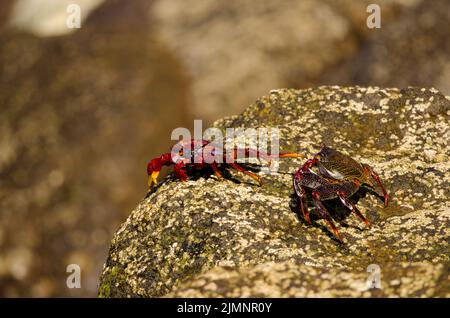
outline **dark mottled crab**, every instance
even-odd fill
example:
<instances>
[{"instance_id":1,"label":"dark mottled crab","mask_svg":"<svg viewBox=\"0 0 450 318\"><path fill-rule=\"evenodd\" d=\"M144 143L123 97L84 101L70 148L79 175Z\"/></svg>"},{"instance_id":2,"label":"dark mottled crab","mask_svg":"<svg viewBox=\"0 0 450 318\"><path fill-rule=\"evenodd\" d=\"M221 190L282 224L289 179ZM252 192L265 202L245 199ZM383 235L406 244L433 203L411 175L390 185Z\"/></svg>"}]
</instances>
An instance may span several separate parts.
<instances>
[{"instance_id":1,"label":"dark mottled crab","mask_svg":"<svg viewBox=\"0 0 450 318\"><path fill-rule=\"evenodd\" d=\"M299 206L305 220L311 224L307 203L307 189L310 193L310 197L315 208L327 222L331 228L335 236L342 242L342 238L329 213L321 201L323 201L339 198L344 205L360 219L368 225L370 224L355 205L348 198L357 192L361 185L366 185L374 189L373 179L378 184L383 193L385 206L388 206L388 194L384 188L378 175L369 165L360 163L336 150L325 146L311 159L308 159L297 171L294 175L293 180L294 188L299 200Z\"/></svg>"}]
</instances>

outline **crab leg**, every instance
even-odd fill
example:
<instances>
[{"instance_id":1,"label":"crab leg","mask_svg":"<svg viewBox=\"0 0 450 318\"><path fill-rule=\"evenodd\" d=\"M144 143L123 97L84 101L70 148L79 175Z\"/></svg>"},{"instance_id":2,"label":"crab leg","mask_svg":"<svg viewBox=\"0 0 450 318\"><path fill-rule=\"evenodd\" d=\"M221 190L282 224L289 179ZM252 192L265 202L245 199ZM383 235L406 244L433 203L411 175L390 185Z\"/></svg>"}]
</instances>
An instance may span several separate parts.
<instances>
[{"instance_id":1,"label":"crab leg","mask_svg":"<svg viewBox=\"0 0 450 318\"><path fill-rule=\"evenodd\" d=\"M349 200L348 199L346 195L343 191L337 191L337 194L342 203L352 212L361 220L368 226L370 227L370 223L369 222L362 214L356 206Z\"/></svg>"},{"instance_id":2,"label":"crab leg","mask_svg":"<svg viewBox=\"0 0 450 318\"><path fill-rule=\"evenodd\" d=\"M304 219L311 225L311 221L309 215L309 211L306 204L305 199L306 201L306 192L304 187L300 185L301 186L299 186L299 182L300 180L300 184L304 176L304 173L308 173L310 168L315 164L316 164L316 160L314 159L309 159L294 175L293 180L294 188L300 202L300 206Z\"/></svg>"},{"instance_id":3,"label":"crab leg","mask_svg":"<svg viewBox=\"0 0 450 318\"><path fill-rule=\"evenodd\" d=\"M261 177L256 174L249 171L248 171L236 163L230 163L231 166L235 169L243 173L248 175L258 182L260 184L258 185L262 185Z\"/></svg>"},{"instance_id":4,"label":"crab leg","mask_svg":"<svg viewBox=\"0 0 450 318\"><path fill-rule=\"evenodd\" d=\"M305 158L305 155L300 154L296 153L279 153L277 156L277 157L282 158Z\"/></svg>"},{"instance_id":5,"label":"crab leg","mask_svg":"<svg viewBox=\"0 0 450 318\"><path fill-rule=\"evenodd\" d=\"M331 217L329 213L325 207L320 200L320 196L318 192L313 190L312 195L313 201L317 210L319 211L322 216L327 222L331 228L335 236L337 237L339 241L343 242L343 240Z\"/></svg>"},{"instance_id":6,"label":"crab leg","mask_svg":"<svg viewBox=\"0 0 450 318\"><path fill-rule=\"evenodd\" d=\"M300 208L303 216L306 221L311 225L311 221L309 215L309 211L305 202L306 196L306 192L303 186L299 186L297 179L297 178L301 178L301 177L300 173L299 176L295 175L293 179L294 188L299 200L300 204Z\"/></svg>"},{"instance_id":7,"label":"crab leg","mask_svg":"<svg viewBox=\"0 0 450 318\"><path fill-rule=\"evenodd\" d=\"M265 160L269 160L270 156L267 154L263 152L254 149L248 148L236 148L232 149L231 157L226 153L223 154L224 158L224 161L231 164L233 162L237 159L244 159L242 158L238 158L238 154L244 155L244 158L264 158Z\"/></svg>"},{"instance_id":8,"label":"crab leg","mask_svg":"<svg viewBox=\"0 0 450 318\"><path fill-rule=\"evenodd\" d=\"M383 185L379 176L373 169L370 169L371 176L373 177L380 187L383 193L384 199L385 200L384 202L386 208L388 205L389 196Z\"/></svg>"},{"instance_id":9,"label":"crab leg","mask_svg":"<svg viewBox=\"0 0 450 318\"><path fill-rule=\"evenodd\" d=\"M269 162L270 163L273 158L305 158L305 155L296 153L280 153L275 155L273 154L269 154L265 152L257 150L250 148L244 148L242 149L234 148L232 154L232 159L235 160L237 159L237 154L239 150L243 151L245 155L245 157L250 158L254 158L263 159ZM224 156L224 160L228 159L227 158L225 153Z\"/></svg>"},{"instance_id":10,"label":"crab leg","mask_svg":"<svg viewBox=\"0 0 450 318\"><path fill-rule=\"evenodd\" d=\"M211 166L214 171L214 172L219 179L222 179L223 178L221 173L218 168L217 164L214 161L213 163L212 161Z\"/></svg>"},{"instance_id":11,"label":"crab leg","mask_svg":"<svg viewBox=\"0 0 450 318\"><path fill-rule=\"evenodd\" d=\"M185 163L182 161L180 161L176 163L174 167L174 171L178 178L182 181L187 181L188 179L185 169Z\"/></svg>"}]
</instances>

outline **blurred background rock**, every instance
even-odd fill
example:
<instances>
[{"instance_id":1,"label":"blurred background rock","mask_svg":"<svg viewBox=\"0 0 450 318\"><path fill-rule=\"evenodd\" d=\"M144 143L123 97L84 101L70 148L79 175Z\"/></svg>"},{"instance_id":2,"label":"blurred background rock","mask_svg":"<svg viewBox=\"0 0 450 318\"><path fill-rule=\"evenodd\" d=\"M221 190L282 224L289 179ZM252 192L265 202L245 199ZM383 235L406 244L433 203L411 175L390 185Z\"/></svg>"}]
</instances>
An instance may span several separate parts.
<instances>
[{"instance_id":1,"label":"blurred background rock","mask_svg":"<svg viewBox=\"0 0 450 318\"><path fill-rule=\"evenodd\" d=\"M284 87L301 88L325 84L435 87L450 95L450 1L446 0L338 0L229 1L121 0L2 0L0 4L0 296L95 296L99 277L112 235L146 191L145 165L148 160L167 149L171 145L170 132L180 126L191 128L194 118L204 119L204 126L225 115L237 114L258 97L275 88ZM71 30L66 28L67 6L70 2L80 4L83 20L81 29ZM72 262L81 266L82 289L67 289L66 284L66 266ZM367 5L375 2L381 6L381 29L366 28Z\"/></svg>"}]
</instances>

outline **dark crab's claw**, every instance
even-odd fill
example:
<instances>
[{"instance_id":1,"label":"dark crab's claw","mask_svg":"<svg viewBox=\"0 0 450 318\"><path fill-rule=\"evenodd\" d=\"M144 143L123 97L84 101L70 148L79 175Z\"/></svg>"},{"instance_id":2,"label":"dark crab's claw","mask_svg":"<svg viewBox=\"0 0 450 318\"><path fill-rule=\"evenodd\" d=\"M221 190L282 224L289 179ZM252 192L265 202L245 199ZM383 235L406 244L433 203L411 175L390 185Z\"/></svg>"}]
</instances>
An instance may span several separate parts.
<instances>
[{"instance_id":1,"label":"dark crab's claw","mask_svg":"<svg viewBox=\"0 0 450 318\"><path fill-rule=\"evenodd\" d=\"M383 185L379 176L373 169L373 168L366 164L363 164L364 170L368 176L372 177L374 179L381 189L383 193L385 207L389 206L388 205L389 200L389 196Z\"/></svg>"}]
</instances>

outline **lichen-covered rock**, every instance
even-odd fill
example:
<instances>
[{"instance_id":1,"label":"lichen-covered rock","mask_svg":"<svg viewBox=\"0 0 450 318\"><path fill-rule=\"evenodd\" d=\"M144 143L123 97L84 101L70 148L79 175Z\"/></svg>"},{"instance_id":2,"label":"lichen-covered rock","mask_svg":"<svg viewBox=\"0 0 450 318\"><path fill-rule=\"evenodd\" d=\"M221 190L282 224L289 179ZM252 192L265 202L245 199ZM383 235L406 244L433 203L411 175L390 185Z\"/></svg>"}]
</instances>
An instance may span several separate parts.
<instances>
[{"instance_id":1,"label":"lichen-covered rock","mask_svg":"<svg viewBox=\"0 0 450 318\"><path fill-rule=\"evenodd\" d=\"M304 160L286 159L280 163L279 173L263 176L265 183L261 188L252 184L252 180L231 171L233 179L217 180L215 176L206 174L188 182L180 182L169 178L139 204L115 235L101 279L99 296L282 296L449 296L449 229L450 221L449 184L450 99L433 89L381 89L374 87L320 87L306 90L275 89L252 105L242 114L217 121L214 125L219 128L232 127L279 127L281 151L294 151L305 147L311 154L324 143L374 167L380 174L391 196L391 205L385 209L376 197L367 196L359 200L358 205L372 223L372 229L367 229L353 216L347 217L340 227L346 243L342 245L336 242L321 219L311 226L297 216L298 207L292 195L291 175ZM372 263L381 268L382 290L366 290L362 288L368 278L367 267Z\"/></svg>"},{"instance_id":2,"label":"lichen-covered rock","mask_svg":"<svg viewBox=\"0 0 450 318\"><path fill-rule=\"evenodd\" d=\"M441 264L405 263L388 263L380 269L382 283L378 286L372 284L366 271L352 271L347 268L313 267L288 261L277 263L271 262L255 265L245 268L235 268L223 266L219 266L184 283L179 288L166 296L173 297L368 297L372 296L379 297L393 296L406 297L421 297L450 296L449 283L450 269ZM426 277L427 279L416 279L419 277Z\"/></svg>"}]
</instances>

